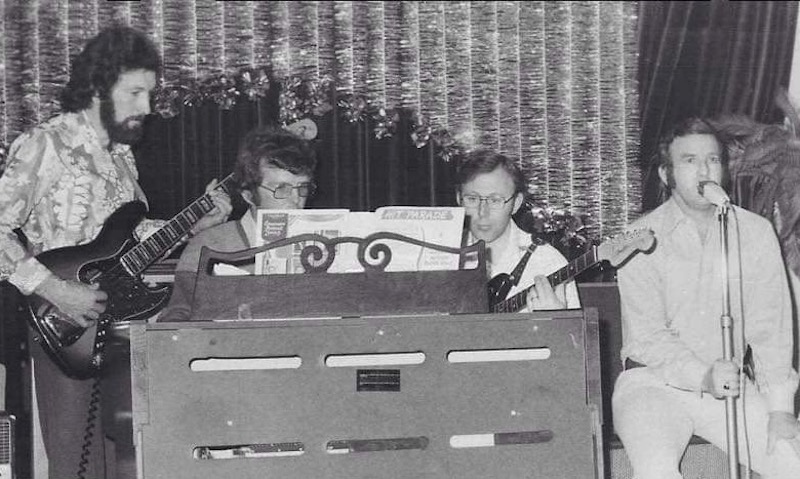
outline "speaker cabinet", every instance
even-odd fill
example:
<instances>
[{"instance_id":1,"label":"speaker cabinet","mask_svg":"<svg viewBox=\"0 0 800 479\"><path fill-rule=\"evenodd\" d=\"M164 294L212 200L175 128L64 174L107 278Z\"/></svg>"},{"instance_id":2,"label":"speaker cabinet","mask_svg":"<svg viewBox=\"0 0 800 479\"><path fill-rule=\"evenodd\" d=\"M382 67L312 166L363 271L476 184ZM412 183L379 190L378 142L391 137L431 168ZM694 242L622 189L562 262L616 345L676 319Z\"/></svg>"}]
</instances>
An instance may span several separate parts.
<instances>
[{"instance_id":1,"label":"speaker cabinet","mask_svg":"<svg viewBox=\"0 0 800 479\"><path fill-rule=\"evenodd\" d=\"M0 412L0 479L10 479L15 478L14 455L15 455L14 444L15 417L4 412Z\"/></svg>"}]
</instances>

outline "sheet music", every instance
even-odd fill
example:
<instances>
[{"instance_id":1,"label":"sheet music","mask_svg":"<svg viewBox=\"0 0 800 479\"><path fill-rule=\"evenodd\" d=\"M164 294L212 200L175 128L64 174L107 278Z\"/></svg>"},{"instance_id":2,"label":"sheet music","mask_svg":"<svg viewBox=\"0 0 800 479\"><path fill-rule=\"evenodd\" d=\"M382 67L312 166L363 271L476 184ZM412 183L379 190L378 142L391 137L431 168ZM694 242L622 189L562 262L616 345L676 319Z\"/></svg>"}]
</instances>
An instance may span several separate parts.
<instances>
[{"instance_id":1,"label":"sheet music","mask_svg":"<svg viewBox=\"0 0 800 479\"><path fill-rule=\"evenodd\" d=\"M392 206L379 208L374 212L351 212L343 209L317 210L260 210L257 214L256 229L256 247L284 238L311 233L333 238L348 236L363 238L377 232L391 232L429 243L456 248L460 247L465 211L460 207L427 207ZM392 259L385 271L458 270L458 255L395 240L380 240L392 250ZM300 259L300 251L307 245L298 243L293 245L267 251L256 256L256 274L288 274L304 272ZM364 269L357 259L357 243L342 243L336 247L336 257L328 272L334 273L351 272L360 272Z\"/></svg>"}]
</instances>

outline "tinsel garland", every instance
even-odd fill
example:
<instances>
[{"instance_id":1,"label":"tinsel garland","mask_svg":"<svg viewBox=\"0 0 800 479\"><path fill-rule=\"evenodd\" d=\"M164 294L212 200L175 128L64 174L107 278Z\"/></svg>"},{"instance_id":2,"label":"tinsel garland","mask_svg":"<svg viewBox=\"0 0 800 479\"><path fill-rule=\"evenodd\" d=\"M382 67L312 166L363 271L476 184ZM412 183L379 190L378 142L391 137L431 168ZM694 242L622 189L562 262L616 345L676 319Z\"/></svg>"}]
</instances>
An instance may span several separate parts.
<instances>
[{"instance_id":1,"label":"tinsel garland","mask_svg":"<svg viewBox=\"0 0 800 479\"><path fill-rule=\"evenodd\" d=\"M543 2L527 2L520 5L518 25L519 36L518 43L530 46L519 50L518 83L518 94L519 114L518 118L520 162L520 167L528 180L528 193L537 201L544 202L548 200L547 147L549 143L548 128L548 115L546 89L542 87L546 80L545 62L547 46L544 40L545 10ZM527 65L527 69L520 66ZM522 161L523 157L529 161Z\"/></svg>"},{"instance_id":2,"label":"tinsel garland","mask_svg":"<svg viewBox=\"0 0 800 479\"><path fill-rule=\"evenodd\" d=\"M62 86L68 81L69 63L68 28L68 5L66 0L51 3L50 8L42 10L39 14L39 43L40 61L39 76L40 118L47 118L59 110L58 96Z\"/></svg>"},{"instance_id":3,"label":"tinsel garland","mask_svg":"<svg viewBox=\"0 0 800 479\"><path fill-rule=\"evenodd\" d=\"M209 0L110 2L98 0L40 0L0 2L5 14L2 24L5 62L1 62L3 87L0 105L0 141L7 141L57 111L58 91L68 78L69 61L99 29L111 23L129 24L151 35L165 62L156 98L156 112L165 117L175 116L185 108L210 101L227 110L240 101L258 101L274 88L279 88L279 122L288 123L307 116L321 115L333 108L346 122L368 121L376 139L396 135L400 115L410 113L410 140L419 148L431 144L446 162L477 146L492 148L515 158L528 179L528 195L538 203L585 215L592 234L617 234L638 212L641 199L641 176L638 164L638 123L636 59L637 6L635 2L561 1L446 2L351 2L220 2Z\"/></svg>"},{"instance_id":4,"label":"tinsel garland","mask_svg":"<svg viewBox=\"0 0 800 479\"><path fill-rule=\"evenodd\" d=\"M598 3L582 2L570 2L571 41L573 45L581 45L581 48L570 48L571 80L570 107L569 118L581 117L581 122L571 121L572 136L570 148L573 153L571 164L568 201L560 204L569 205L586 215L592 224L599 224L600 206L596 199L602 196L600 176L602 158L599 151L601 118L599 103L603 97L600 65L599 42L593 40L599 37L599 7Z\"/></svg>"},{"instance_id":5,"label":"tinsel garland","mask_svg":"<svg viewBox=\"0 0 800 479\"><path fill-rule=\"evenodd\" d=\"M555 247L567 258L573 258L586 251L593 243L589 236L589 232L586 227L586 217L572 214L569 210L558 209L547 206L528 198L515 216L516 221L520 227L531 234L534 240L548 243Z\"/></svg>"}]
</instances>

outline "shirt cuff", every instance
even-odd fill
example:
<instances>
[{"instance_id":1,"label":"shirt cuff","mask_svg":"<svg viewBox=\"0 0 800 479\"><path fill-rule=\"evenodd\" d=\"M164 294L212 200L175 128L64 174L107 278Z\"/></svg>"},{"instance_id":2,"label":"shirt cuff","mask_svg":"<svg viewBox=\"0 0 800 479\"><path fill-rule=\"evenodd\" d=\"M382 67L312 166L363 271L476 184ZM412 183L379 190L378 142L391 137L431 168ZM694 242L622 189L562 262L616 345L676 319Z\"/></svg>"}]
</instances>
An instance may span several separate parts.
<instances>
[{"instance_id":1,"label":"shirt cuff","mask_svg":"<svg viewBox=\"0 0 800 479\"><path fill-rule=\"evenodd\" d=\"M770 412L788 412L794 414L794 405L795 395L797 391L798 383L798 373L792 370L783 381L774 381L769 384L766 393L768 399Z\"/></svg>"},{"instance_id":2,"label":"shirt cuff","mask_svg":"<svg viewBox=\"0 0 800 479\"><path fill-rule=\"evenodd\" d=\"M37 287L53 273L33 257L29 257L18 263L15 271L8 279L9 282L18 288L23 295L31 295Z\"/></svg>"}]
</instances>

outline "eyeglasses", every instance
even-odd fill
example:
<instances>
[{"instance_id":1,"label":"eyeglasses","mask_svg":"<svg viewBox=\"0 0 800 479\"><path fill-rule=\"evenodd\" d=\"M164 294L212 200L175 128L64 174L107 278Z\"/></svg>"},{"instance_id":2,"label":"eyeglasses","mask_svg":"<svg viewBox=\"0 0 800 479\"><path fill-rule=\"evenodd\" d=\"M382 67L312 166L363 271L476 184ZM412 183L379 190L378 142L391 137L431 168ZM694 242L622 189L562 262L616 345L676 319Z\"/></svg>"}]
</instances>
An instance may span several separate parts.
<instances>
[{"instance_id":1,"label":"eyeglasses","mask_svg":"<svg viewBox=\"0 0 800 479\"><path fill-rule=\"evenodd\" d=\"M461 200L462 205L466 208L479 208L481 202L485 201L489 209L496 210L502 209L504 205L516 197L516 195L513 195L507 199L506 199L501 196L497 195L483 196L471 194L462 195Z\"/></svg>"},{"instance_id":2,"label":"eyeglasses","mask_svg":"<svg viewBox=\"0 0 800 479\"><path fill-rule=\"evenodd\" d=\"M278 185L273 189L263 185L258 185L258 187L270 191L275 199L286 199L291 197L293 191L297 190L298 196L305 198L313 195L316 189L316 185L314 183L306 182L295 186L287 183L282 183Z\"/></svg>"}]
</instances>

